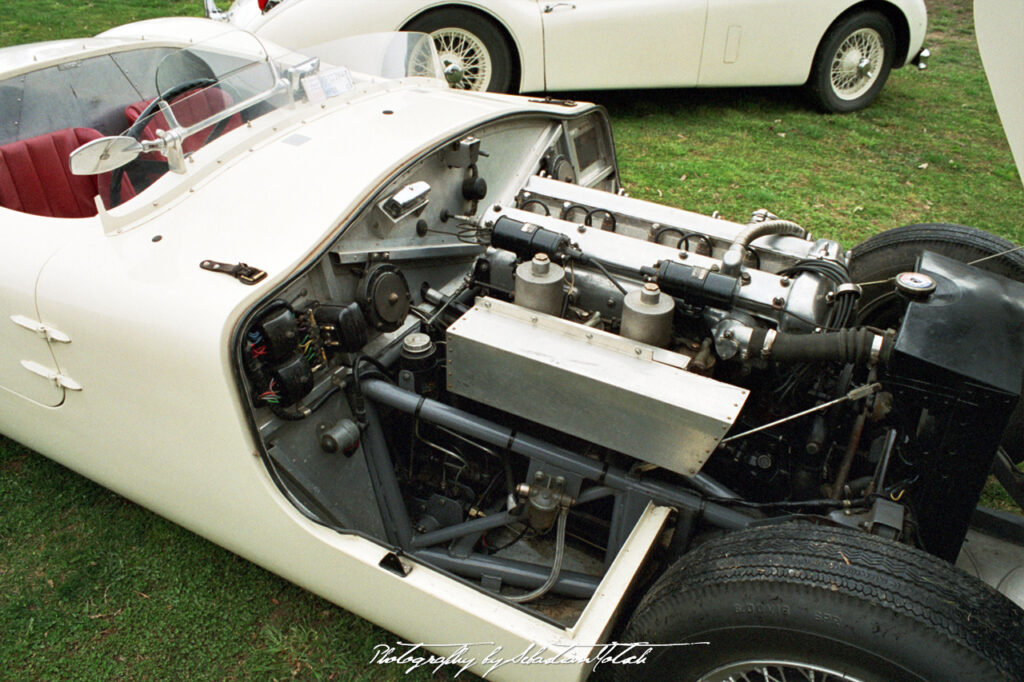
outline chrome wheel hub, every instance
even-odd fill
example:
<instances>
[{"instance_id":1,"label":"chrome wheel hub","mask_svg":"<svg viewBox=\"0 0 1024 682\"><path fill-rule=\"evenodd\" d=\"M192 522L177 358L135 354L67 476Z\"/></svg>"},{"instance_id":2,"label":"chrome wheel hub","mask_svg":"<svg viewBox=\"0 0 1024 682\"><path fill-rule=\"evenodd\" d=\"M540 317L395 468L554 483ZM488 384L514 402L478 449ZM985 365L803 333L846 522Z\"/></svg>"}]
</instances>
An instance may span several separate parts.
<instances>
[{"instance_id":1,"label":"chrome wheel hub","mask_svg":"<svg viewBox=\"0 0 1024 682\"><path fill-rule=\"evenodd\" d=\"M474 34L459 28L443 28L431 33L436 48L443 65L451 64L460 67L463 75L460 82L453 88L482 91L487 89L492 76L492 59L486 47Z\"/></svg>"},{"instance_id":2,"label":"chrome wheel hub","mask_svg":"<svg viewBox=\"0 0 1024 682\"><path fill-rule=\"evenodd\" d=\"M832 59L830 74L831 87L836 96L844 100L852 100L862 96L874 85L878 78L884 58L884 45L880 34L875 29L862 28L849 35L840 45Z\"/></svg>"}]
</instances>

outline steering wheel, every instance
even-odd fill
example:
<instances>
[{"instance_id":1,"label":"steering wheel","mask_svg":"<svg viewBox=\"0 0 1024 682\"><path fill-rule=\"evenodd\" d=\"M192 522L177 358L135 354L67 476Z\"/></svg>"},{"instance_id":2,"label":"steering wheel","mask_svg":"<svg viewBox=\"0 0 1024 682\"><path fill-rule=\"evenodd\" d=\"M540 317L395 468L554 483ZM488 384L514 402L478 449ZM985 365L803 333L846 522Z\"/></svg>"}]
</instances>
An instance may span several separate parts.
<instances>
[{"instance_id":1,"label":"steering wheel","mask_svg":"<svg viewBox=\"0 0 1024 682\"><path fill-rule=\"evenodd\" d=\"M139 140L148 123L150 118L159 108L160 102L165 101L169 103L191 90L206 88L219 82L214 78L205 77L190 80L176 84L155 98L148 104L135 121L126 131L123 135ZM123 166L114 170L111 175L110 192L110 201L111 207L119 205L121 200L121 190L127 167ZM218 126L207 139L208 142L224 131L222 126ZM154 163L167 167L167 161L154 161Z\"/></svg>"}]
</instances>

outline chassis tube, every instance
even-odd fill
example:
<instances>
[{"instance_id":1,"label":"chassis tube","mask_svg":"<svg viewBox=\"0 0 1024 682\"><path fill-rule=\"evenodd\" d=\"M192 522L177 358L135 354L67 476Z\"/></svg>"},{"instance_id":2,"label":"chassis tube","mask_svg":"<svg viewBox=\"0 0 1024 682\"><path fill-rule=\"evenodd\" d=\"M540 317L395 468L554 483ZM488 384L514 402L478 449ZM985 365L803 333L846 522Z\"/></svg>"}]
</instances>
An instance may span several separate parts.
<instances>
[{"instance_id":1,"label":"chassis tube","mask_svg":"<svg viewBox=\"0 0 1024 682\"><path fill-rule=\"evenodd\" d=\"M409 547L412 535L412 528L395 474L382 428L374 405L366 403L365 408L367 424L363 434L363 448L373 483L386 503L380 507L387 525L394 536L392 540L401 548Z\"/></svg>"},{"instance_id":2,"label":"chassis tube","mask_svg":"<svg viewBox=\"0 0 1024 682\"><path fill-rule=\"evenodd\" d=\"M725 506L707 501L699 495L679 487L637 477L615 467L607 466L571 451L529 436L519 434L512 430L442 403L399 388L380 379L366 379L361 382L362 392L366 398L435 424L443 426L498 447L505 448L528 458L535 459L618 490L628 490L651 498L658 503L701 512L707 521L716 526L729 529L745 528L753 521L753 517Z\"/></svg>"},{"instance_id":3,"label":"chassis tube","mask_svg":"<svg viewBox=\"0 0 1024 682\"><path fill-rule=\"evenodd\" d=\"M505 526L520 520L520 515L509 511L505 511L483 517L416 536L412 540L410 545L414 548L425 548L468 535L478 535L485 531Z\"/></svg>"},{"instance_id":4,"label":"chassis tube","mask_svg":"<svg viewBox=\"0 0 1024 682\"><path fill-rule=\"evenodd\" d=\"M456 557L441 549L425 549L412 551L410 556L447 571L470 578L498 577L506 584L526 589L534 589L545 583L551 572L551 568L475 553L465 557ZM600 577L562 570L559 575L552 590L562 595L575 598L590 598L595 592L600 581Z\"/></svg>"}]
</instances>

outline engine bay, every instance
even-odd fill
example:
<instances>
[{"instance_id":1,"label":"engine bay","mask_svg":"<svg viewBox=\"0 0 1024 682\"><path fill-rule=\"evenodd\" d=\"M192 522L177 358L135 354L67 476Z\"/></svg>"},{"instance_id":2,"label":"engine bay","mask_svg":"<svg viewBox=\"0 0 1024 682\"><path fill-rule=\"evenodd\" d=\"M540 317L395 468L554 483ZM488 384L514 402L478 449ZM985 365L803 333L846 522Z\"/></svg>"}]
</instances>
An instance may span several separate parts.
<instances>
[{"instance_id":1,"label":"engine bay","mask_svg":"<svg viewBox=\"0 0 1024 682\"><path fill-rule=\"evenodd\" d=\"M800 518L823 525L847 526L916 546L952 562L959 551L1000 439L1020 396L1024 285L929 252L884 288L898 297L901 311L894 324L865 312L866 283L853 281L847 249L759 208L742 224L629 198L620 189L608 121L600 110L560 120L525 116L492 122L444 143L404 169L375 194L321 257L251 312L237 333L238 376L266 465L283 492L308 517L342 532L357 533L514 603L528 603L553 621L570 621L596 589L649 504L673 510L656 544L660 562L680 556L706 533Z\"/></svg>"}]
</instances>

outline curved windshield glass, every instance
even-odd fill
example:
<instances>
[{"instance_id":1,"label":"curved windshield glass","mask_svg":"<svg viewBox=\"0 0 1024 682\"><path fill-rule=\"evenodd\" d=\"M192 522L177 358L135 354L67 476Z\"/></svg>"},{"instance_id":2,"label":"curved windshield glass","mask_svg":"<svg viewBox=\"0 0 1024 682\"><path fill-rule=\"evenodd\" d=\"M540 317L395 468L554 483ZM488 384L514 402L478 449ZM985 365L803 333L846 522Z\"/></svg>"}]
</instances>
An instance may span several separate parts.
<instances>
[{"instance_id":1,"label":"curved windshield glass","mask_svg":"<svg viewBox=\"0 0 1024 682\"><path fill-rule=\"evenodd\" d=\"M249 32L233 29L210 39L166 55L155 72L156 97L126 104L125 114L131 126L123 134L140 142L143 150L134 161L114 171L109 204L115 206L149 187L167 171L186 172L185 158L209 143L274 110L301 100L320 102L343 94L361 83L405 77L441 79L442 70L431 38L421 33L378 33L339 39L296 53L270 44L270 49Z\"/></svg>"},{"instance_id":2,"label":"curved windshield glass","mask_svg":"<svg viewBox=\"0 0 1024 682\"><path fill-rule=\"evenodd\" d=\"M145 189L168 170L183 171L185 157L212 141L288 102L286 82L280 79L278 66L258 39L250 33L233 29L206 41L169 53L155 71L155 97L127 104L124 111L130 125L123 134L142 142L146 151L119 173L115 172L111 203L116 204Z\"/></svg>"},{"instance_id":3,"label":"curved windshield glass","mask_svg":"<svg viewBox=\"0 0 1024 682\"><path fill-rule=\"evenodd\" d=\"M348 68L358 80L360 76L373 79L381 78L392 79L411 77L443 79L441 64L432 40L427 34L414 32L361 34L315 45L301 50L307 55L319 58L324 65Z\"/></svg>"}]
</instances>

